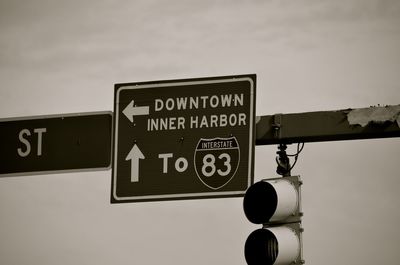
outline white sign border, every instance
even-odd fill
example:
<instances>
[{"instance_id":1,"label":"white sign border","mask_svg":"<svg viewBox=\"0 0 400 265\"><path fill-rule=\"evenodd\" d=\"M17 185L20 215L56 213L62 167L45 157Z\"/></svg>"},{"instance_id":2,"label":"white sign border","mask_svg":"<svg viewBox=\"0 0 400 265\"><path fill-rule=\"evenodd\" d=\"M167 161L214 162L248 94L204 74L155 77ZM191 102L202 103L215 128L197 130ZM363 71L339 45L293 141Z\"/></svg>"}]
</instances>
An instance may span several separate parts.
<instances>
[{"instance_id":1,"label":"white sign border","mask_svg":"<svg viewBox=\"0 0 400 265\"><path fill-rule=\"evenodd\" d=\"M180 86L193 85L210 84L249 81L250 85L250 107L249 146L248 188L252 183L252 176L251 178L252 169L251 162L253 158L254 148L253 140L254 128L254 124L255 118L253 117L255 113L254 108L255 101L254 97L255 89L253 79L250 77L225 77L220 79L198 80L169 82L163 83L143 84L122 86L118 88L117 92L116 92L114 117L115 121L113 146L114 150L113 160L114 159L112 175L113 186L112 195L114 200L123 202L132 201L130 202L139 201L150 201L174 199L195 198L208 197L212 198L244 195L246 191L228 191L224 192L216 191L211 192L189 193L176 194L154 195L133 196L125 197L117 197L117 186L116 179L117 174L118 134L118 125L120 109L119 107L120 99L120 92L124 90L153 88L164 87Z\"/></svg>"}]
</instances>

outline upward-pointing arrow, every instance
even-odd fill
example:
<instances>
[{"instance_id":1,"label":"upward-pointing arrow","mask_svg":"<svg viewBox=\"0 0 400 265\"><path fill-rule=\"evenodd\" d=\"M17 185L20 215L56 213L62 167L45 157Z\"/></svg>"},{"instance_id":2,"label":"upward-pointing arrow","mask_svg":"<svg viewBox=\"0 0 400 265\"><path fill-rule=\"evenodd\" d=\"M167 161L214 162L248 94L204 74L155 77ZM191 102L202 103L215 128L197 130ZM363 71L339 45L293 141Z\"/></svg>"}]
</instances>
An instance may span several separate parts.
<instances>
[{"instance_id":1,"label":"upward-pointing arrow","mask_svg":"<svg viewBox=\"0 0 400 265\"><path fill-rule=\"evenodd\" d=\"M132 100L125 108L122 112L130 121L131 122L133 122L133 116L144 115L149 115L149 106L143 106L135 107L134 104L134 100Z\"/></svg>"},{"instance_id":2,"label":"upward-pointing arrow","mask_svg":"<svg viewBox=\"0 0 400 265\"><path fill-rule=\"evenodd\" d=\"M125 160L131 160L131 182L138 182L139 180L139 159L144 159L145 157L141 151L135 143L131 150L128 154Z\"/></svg>"}]
</instances>

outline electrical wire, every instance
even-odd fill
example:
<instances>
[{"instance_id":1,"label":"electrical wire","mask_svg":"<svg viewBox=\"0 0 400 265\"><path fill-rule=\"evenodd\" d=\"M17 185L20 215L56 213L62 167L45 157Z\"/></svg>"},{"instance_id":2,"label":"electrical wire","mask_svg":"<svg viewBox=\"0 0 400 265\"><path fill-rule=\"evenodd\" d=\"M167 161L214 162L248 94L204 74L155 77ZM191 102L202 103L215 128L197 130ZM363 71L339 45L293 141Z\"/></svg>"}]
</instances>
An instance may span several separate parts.
<instances>
[{"instance_id":1,"label":"electrical wire","mask_svg":"<svg viewBox=\"0 0 400 265\"><path fill-rule=\"evenodd\" d=\"M295 159L293 165L291 166L289 171L291 171L293 169L297 162L299 154L301 153L304 147L304 142L302 143L298 143L297 146L297 150L296 154L289 154L286 156L290 157L294 157Z\"/></svg>"},{"instance_id":2,"label":"electrical wire","mask_svg":"<svg viewBox=\"0 0 400 265\"><path fill-rule=\"evenodd\" d=\"M287 156L291 157L295 156L294 157L299 155L302 151L304 147L304 142L302 143L298 143L297 146L297 150L296 154L287 154ZM301 144L301 148L300 146Z\"/></svg>"}]
</instances>

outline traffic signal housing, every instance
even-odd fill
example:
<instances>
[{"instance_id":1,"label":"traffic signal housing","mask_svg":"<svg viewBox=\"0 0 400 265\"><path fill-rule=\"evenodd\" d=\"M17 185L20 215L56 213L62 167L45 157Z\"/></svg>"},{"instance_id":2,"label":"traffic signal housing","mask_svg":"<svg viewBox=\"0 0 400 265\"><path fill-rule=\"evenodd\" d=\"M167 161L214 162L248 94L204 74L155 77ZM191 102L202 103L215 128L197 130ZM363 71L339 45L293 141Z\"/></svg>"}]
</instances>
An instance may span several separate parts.
<instances>
[{"instance_id":1,"label":"traffic signal housing","mask_svg":"<svg viewBox=\"0 0 400 265\"><path fill-rule=\"evenodd\" d=\"M262 228L256 230L251 233L247 239L245 245L245 258L248 265L275 265L304 264L302 257L302 234L301 219L302 215L301 208L301 181L299 176L289 176L263 180L256 183L249 187L244 197L243 206L245 214L249 221L256 224L263 224Z\"/></svg>"}]
</instances>

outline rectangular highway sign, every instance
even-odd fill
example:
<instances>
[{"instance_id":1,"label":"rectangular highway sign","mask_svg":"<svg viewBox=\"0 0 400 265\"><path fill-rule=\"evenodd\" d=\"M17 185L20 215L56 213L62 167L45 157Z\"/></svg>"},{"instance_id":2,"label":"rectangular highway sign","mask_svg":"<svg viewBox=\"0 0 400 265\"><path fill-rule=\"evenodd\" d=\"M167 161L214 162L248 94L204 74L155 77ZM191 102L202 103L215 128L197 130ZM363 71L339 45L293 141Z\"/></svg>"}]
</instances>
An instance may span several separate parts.
<instances>
[{"instance_id":1,"label":"rectangular highway sign","mask_svg":"<svg viewBox=\"0 0 400 265\"><path fill-rule=\"evenodd\" d=\"M110 168L111 160L111 146L112 122L113 116L112 112L90 112L88 113L83 113L27 117L0 119L0 176L28 175L72 171L78 171L97 170Z\"/></svg>"},{"instance_id":2,"label":"rectangular highway sign","mask_svg":"<svg viewBox=\"0 0 400 265\"><path fill-rule=\"evenodd\" d=\"M255 133L255 97L256 75L251 75L232 76L119 84L115 84L113 160L111 203L143 201L243 196L246 190L253 182L253 164Z\"/></svg>"}]
</instances>

